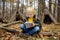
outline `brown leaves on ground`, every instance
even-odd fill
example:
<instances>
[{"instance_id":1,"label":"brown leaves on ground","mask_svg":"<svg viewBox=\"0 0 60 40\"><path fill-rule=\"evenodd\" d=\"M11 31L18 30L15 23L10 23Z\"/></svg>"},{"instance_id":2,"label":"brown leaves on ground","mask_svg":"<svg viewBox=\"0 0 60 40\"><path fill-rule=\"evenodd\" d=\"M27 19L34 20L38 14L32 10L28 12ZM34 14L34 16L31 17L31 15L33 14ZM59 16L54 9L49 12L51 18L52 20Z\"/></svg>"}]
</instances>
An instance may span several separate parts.
<instances>
[{"instance_id":1,"label":"brown leaves on ground","mask_svg":"<svg viewBox=\"0 0 60 40\"><path fill-rule=\"evenodd\" d=\"M49 38L43 37L43 35L42 34L38 34L33 36L28 36L28 37L21 37L18 35L17 34L13 34L8 32L3 33L3 30L0 30L0 35L3 35L4 34L3 38L4 40L49 40L50 39L50 37ZM45 24L42 25L42 30L43 32L52 32L55 31L55 28L57 31L56 26L54 24L49 24L49 25ZM15 30L20 31L20 32L23 31L20 29L20 23L8 26L8 28L15 29ZM58 32L58 35L60 35L60 32ZM0 40L2 40L1 37ZM57 26L58 28L59 26ZM41 35L39 36L39 35ZM36 37L36 36L38 36ZM39 37L38 37L39 36ZM41 36L41 37L40 36Z\"/></svg>"}]
</instances>

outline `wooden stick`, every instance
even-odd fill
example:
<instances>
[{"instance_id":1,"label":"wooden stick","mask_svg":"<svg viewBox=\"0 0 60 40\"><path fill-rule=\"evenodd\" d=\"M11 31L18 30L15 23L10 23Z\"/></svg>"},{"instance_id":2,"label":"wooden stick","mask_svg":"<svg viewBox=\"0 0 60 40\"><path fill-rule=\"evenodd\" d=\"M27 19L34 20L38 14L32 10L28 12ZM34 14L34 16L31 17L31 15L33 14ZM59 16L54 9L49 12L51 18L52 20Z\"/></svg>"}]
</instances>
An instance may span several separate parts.
<instances>
[{"instance_id":1,"label":"wooden stick","mask_svg":"<svg viewBox=\"0 0 60 40\"><path fill-rule=\"evenodd\" d=\"M1 25L0 27L5 27L15 24L23 22L21 21L17 21L15 22L14 22L6 24Z\"/></svg>"}]
</instances>

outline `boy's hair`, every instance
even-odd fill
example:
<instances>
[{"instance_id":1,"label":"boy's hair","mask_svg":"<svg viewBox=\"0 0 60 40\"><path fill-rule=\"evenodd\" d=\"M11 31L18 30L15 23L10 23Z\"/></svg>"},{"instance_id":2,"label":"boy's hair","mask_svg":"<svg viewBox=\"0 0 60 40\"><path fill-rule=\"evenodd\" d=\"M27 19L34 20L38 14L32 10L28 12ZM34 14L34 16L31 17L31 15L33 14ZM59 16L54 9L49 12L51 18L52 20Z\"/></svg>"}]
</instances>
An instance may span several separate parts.
<instances>
[{"instance_id":1,"label":"boy's hair","mask_svg":"<svg viewBox=\"0 0 60 40\"><path fill-rule=\"evenodd\" d=\"M35 10L33 7L28 7L26 10L26 12L30 12L34 14L35 14L36 11Z\"/></svg>"}]
</instances>

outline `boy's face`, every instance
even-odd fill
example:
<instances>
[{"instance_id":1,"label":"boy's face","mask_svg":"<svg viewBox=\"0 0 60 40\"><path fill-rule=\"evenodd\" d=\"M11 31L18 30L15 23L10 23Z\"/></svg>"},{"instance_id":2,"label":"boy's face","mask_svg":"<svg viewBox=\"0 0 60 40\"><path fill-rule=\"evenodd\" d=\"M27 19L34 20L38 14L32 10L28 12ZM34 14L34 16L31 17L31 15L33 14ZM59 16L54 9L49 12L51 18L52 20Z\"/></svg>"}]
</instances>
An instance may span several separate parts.
<instances>
[{"instance_id":1,"label":"boy's face","mask_svg":"<svg viewBox=\"0 0 60 40\"><path fill-rule=\"evenodd\" d=\"M34 17L34 13L30 12L27 12L26 16L27 14L27 17L33 18Z\"/></svg>"}]
</instances>

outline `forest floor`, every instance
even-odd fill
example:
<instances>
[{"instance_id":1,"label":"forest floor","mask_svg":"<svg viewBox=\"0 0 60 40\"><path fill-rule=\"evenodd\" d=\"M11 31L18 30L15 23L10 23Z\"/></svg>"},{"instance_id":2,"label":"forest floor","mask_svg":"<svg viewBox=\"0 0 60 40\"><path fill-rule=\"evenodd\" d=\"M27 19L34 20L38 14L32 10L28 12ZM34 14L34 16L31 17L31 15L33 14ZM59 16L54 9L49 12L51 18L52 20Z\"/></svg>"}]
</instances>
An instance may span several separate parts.
<instances>
[{"instance_id":1,"label":"forest floor","mask_svg":"<svg viewBox=\"0 0 60 40\"><path fill-rule=\"evenodd\" d=\"M25 37L27 36L21 37L16 34L14 34L4 31L5 30L0 30L0 40L60 40L60 24L43 24L42 27L42 32L49 32L54 33L58 33L56 36L56 34L53 36L47 37L49 36L43 36L43 34L40 34L40 36L38 35L31 36ZM13 29L14 29L21 32L20 25L20 23L19 23L17 24L16 24L8 26L8 28ZM0 26L4 24L0 23ZM1 35L5 35L3 36L1 38ZM41 37L41 35L42 35L42 36ZM39 37L38 38L38 36L39 36Z\"/></svg>"}]
</instances>

